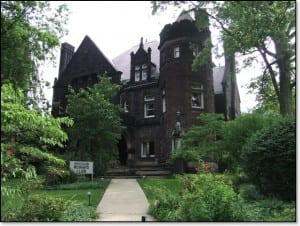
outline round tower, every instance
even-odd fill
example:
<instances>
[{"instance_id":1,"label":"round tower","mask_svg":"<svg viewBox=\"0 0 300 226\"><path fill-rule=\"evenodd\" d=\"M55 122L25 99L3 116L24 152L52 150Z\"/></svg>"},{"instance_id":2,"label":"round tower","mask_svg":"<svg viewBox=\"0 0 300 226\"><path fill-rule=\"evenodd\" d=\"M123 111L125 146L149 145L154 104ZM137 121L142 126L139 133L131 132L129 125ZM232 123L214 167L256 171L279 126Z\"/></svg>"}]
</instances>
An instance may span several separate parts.
<instances>
[{"instance_id":1,"label":"round tower","mask_svg":"<svg viewBox=\"0 0 300 226\"><path fill-rule=\"evenodd\" d=\"M197 116L202 112L214 112L214 100L213 79L211 55L205 64L201 66L195 71L192 70L192 62L195 57L203 48L205 40L210 39L210 33L209 29L198 30L195 20L190 17L187 13L182 13L174 23L166 25L160 33L160 43L159 47L160 53L160 86L166 110L163 117L166 139L174 143L169 143L164 145L167 153L175 148L178 142L174 141L174 130L175 126L179 122L183 132L193 125L197 123ZM208 20L208 18L196 18L199 19L204 19Z\"/></svg>"}]
</instances>

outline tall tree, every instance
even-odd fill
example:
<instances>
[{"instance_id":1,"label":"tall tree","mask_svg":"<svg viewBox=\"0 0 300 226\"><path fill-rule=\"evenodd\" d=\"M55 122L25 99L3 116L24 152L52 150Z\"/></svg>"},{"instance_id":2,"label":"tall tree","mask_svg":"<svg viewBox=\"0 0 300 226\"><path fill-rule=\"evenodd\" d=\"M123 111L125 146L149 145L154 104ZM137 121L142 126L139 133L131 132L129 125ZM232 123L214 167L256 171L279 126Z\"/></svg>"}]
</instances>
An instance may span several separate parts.
<instances>
[{"instance_id":1,"label":"tall tree","mask_svg":"<svg viewBox=\"0 0 300 226\"><path fill-rule=\"evenodd\" d=\"M55 118L49 114L42 116L35 110L30 110L25 107L25 98L22 90L13 88L12 84L3 84L1 88L1 183L1 194L9 195L13 189L6 186L5 181L8 178L18 177L25 178L31 178L35 177L36 173L35 163L39 163L45 165L50 165L61 166L65 164L64 160L57 158L52 154L51 149L56 146L63 147L63 143L67 140L67 135L61 128L61 124L72 125L72 120L65 118Z\"/></svg>"},{"instance_id":2,"label":"tall tree","mask_svg":"<svg viewBox=\"0 0 300 226\"><path fill-rule=\"evenodd\" d=\"M69 151L75 152L74 160L85 160L94 161L95 165L95 172L98 174L103 174L110 162L116 160L117 156L117 144L121 136L121 132L122 128L121 121L119 114L121 110L120 106L114 105L111 101L116 95L119 89L118 85L110 83L110 78L106 76L102 76L100 82L89 88L81 89L77 92L70 88L70 93L67 97L68 103L66 111L69 116L74 119L74 126L67 131L70 139Z\"/></svg>"},{"instance_id":3,"label":"tall tree","mask_svg":"<svg viewBox=\"0 0 300 226\"><path fill-rule=\"evenodd\" d=\"M280 107L280 113L283 115L294 113L292 98L292 94L296 84L295 79L295 2L289 1L248 1L244 2L232 1L219 2L215 1L187 1L189 2L174 1L173 4L178 5L188 4L190 10L196 10L196 13L200 9L206 8L206 14L222 29L223 35L223 40L225 40L229 53L239 52L246 56L257 51L261 57L265 68L263 72L264 79L269 76L277 99ZM153 13L159 9L163 9L170 3L161 1L153 1ZM262 79L263 83L268 80Z\"/></svg>"},{"instance_id":4,"label":"tall tree","mask_svg":"<svg viewBox=\"0 0 300 226\"><path fill-rule=\"evenodd\" d=\"M68 11L66 5L60 5L54 10L49 2L41 1L1 1L1 83L12 83L14 87L21 88L27 95L28 99L39 99L42 93L42 79L38 71L41 62L48 60L54 60L54 48L59 46L59 39L66 33L65 26L67 21Z\"/></svg>"}]
</instances>

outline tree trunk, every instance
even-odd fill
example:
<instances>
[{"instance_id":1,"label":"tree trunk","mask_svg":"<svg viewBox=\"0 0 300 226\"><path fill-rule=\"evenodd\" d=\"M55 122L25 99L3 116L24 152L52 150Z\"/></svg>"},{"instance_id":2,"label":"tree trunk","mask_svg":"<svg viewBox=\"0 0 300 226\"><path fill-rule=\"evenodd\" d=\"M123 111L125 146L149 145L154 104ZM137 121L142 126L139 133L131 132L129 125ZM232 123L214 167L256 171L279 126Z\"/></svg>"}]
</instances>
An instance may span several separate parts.
<instances>
[{"instance_id":1,"label":"tree trunk","mask_svg":"<svg viewBox=\"0 0 300 226\"><path fill-rule=\"evenodd\" d=\"M287 50L287 43L285 43L283 38L282 38L278 40L274 39L275 46L278 58L279 77L280 93L279 99L280 109L280 113L283 115L293 114L292 102L292 98L290 84L290 55L288 51Z\"/></svg>"}]
</instances>

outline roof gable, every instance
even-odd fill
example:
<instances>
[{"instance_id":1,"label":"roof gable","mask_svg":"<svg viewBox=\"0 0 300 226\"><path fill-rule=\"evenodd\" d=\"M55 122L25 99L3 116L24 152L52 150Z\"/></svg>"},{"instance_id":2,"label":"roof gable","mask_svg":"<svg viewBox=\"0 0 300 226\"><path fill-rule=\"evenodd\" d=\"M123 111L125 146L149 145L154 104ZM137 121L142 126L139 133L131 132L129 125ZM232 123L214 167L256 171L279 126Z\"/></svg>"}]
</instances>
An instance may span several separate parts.
<instances>
[{"instance_id":1,"label":"roof gable","mask_svg":"<svg viewBox=\"0 0 300 226\"><path fill-rule=\"evenodd\" d=\"M62 74L62 79L70 81L73 78L91 74L102 74L105 72L110 73L114 73L117 71L112 64L91 39L87 35L83 40L72 58L66 68Z\"/></svg>"}]
</instances>

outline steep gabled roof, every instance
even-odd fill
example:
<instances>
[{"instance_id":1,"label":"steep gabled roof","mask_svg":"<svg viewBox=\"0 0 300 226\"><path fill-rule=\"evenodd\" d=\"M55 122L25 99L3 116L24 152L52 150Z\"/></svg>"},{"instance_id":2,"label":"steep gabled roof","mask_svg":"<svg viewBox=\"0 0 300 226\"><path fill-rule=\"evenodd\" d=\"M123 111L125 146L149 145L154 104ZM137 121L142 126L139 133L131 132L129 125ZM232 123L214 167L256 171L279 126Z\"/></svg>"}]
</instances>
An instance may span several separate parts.
<instances>
[{"instance_id":1,"label":"steep gabled roof","mask_svg":"<svg viewBox=\"0 0 300 226\"><path fill-rule=\"evenodd\" d=\"M85 75L94 73L101 74L105 72L112 73L116 72L115 68L110 61L101 51L93 41L86 35L72 58L66 68L62 74L62 79L71 81L71 79Z\"/></svg>"},{"instance_id":2,"label":"steep gabled roof","mask_svg":"<svg viewBox=\"0 0 300 226\"><path fill-rule=\"evenodd\" d=\"M132 52L136 53L140 46L140 44L136 45L129 49L124 52L112 60L112 61L117 69L118 70L123 72L121 79L121 80L125 80L130 78L130 66L131 62L130 53ZM151 54L151 62L153 62L156 66L156 73L159 73L160 61L160 53L158 49L159 42L157 41L152 41L148 42L144 42L144 49L148 49L150 47L152 51Z\"/></svg>"}]
</instances>

